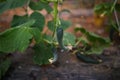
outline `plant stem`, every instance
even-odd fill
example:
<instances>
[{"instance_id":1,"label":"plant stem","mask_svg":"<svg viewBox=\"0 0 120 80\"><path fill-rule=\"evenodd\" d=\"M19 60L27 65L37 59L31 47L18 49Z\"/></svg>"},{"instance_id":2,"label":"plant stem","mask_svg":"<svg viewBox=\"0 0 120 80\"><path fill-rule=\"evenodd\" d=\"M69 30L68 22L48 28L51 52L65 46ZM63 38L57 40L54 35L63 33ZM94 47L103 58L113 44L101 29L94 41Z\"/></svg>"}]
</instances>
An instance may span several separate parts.
<instances>
[{"instance_id":1,"label":"plant stem","mask_svg":"<svg viewBox=\"0 0 120 80\"><path fill-rule=\"evenodd\" d=\"M115 0L111 8L111 13L113 11L117 2L117 0Z\"/></svg>"},{"instance_id":2,"label":"plant stem","mask_svg":"<svg viewBox=\"0 0 120 80\"><path fill-rule=\"evenodd\" d=\"M120 31L120 23L119 22L117 13L115 9L114 8L114 13L116 22L118 27L119 33Z\"/></svg>"},{"instance_id":3,"label":"plant stem","mask_svg":"<svg viewBox=\"0 0 120 80\"><path fill-rule=\"evenodd\" d=\"M117 0L115 0L111 9L111 12L114 11L115 18L118 28L119 33L120 31L120 25L117 13L115 7L115 6L117 2Z\"/></svg>"},{"instance_id":4,"label":"plant stem","mask_svg":"<svg viewBox=\"0 0 120 80\"><path fill-rule=\"evenodd\" d=\"M54 2L54 12L53 10L54 18L54 27L53 25L54 29L53 34L52 36L53 38L53 42L55 38L56 29L58 25L58 2Z\"/></svg>"},{"instance_id":5,"label":"plant stem","mask_svg":"<svg viewBox=\"0 0 120 80\"><path fill-rule=\"evenodd\" d=\"M29 0L26 5L26 11L28 18L29 16L29 8L30 0Z\"/></svg>"}]
</instances>

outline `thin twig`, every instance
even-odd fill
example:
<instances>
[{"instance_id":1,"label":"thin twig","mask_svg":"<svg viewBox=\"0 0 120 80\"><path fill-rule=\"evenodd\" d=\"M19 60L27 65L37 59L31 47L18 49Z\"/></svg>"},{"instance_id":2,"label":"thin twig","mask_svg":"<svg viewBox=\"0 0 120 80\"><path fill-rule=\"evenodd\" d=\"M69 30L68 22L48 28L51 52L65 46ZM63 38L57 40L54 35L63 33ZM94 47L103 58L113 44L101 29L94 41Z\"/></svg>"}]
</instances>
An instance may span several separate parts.
<instances>
[{"instance_id":1,"label":"thin twig","mask_svg":"<svg viewBox=\"0 0 120 80\"><path fill-rule=\"evenodd\" d=\"M113 11L115 6L117 2L117 0L115 0L111 8L111 13Z\"/></svg>"},{"instance_id":2,"label":"thin twig","mask_svg":"<svg viewBox=\"0 0 120 80\"><path fill-rule=\"evenodd\" d=\"M117 13L114 7L114 11L115 19L120 33L120 25Z\"/></svg>"}]
</instances>

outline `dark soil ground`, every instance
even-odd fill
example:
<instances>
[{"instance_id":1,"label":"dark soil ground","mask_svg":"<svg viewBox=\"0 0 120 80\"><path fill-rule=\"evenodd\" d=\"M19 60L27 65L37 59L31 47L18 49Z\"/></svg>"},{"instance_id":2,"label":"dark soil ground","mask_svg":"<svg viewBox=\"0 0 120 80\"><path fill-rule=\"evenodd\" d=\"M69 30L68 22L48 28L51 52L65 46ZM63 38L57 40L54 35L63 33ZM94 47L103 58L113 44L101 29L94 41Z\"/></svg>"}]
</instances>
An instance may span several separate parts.
<instances>
[{"instance_id":1,"label":"dark soil ground","mask_svg":"<svg viewBox=\"0 0 120 80\"><path fill-rule=\"evenodd\" d=\"M4 80L119 80L120 78L120 57L120 49L116 47L111 47L109 48L104 50L103 54L101 55L100 56L103 61L102 63L98 64L94 64L82 62L83 61L78 60L76 56L70 52L58 52L59 56L58 63L51 65L42 66L36 65L33 63L32 58L33 54L34 54L32 49L31 48L27 49L25 53L13 53L11 56L12 60L12 64L10 68L7 73L3 79Z\"/></svg>"}]
</instances>

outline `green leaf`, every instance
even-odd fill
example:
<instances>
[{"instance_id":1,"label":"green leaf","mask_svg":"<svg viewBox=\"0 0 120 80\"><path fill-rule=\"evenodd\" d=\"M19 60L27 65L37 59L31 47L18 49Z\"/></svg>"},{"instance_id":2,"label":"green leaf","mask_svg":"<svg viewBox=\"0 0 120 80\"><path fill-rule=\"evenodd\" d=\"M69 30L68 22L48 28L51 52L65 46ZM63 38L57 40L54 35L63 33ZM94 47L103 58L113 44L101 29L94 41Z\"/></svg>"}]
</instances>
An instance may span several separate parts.
<instances>
[{"instance_id":1,"label":"green leaf","mask_svg":"<svg viewBox=\"0 0 120 80\"><path fill-rule=\"evenodd\" d=\"M7 0L5 0L0 0L0 2L3 2Z\"/></svg>"},{"instance_id":2,"label":"green leaf","mask_svg":"<svg viewBox=\"0 0 120 80\"><path fill-rule=\"evenodd\" d=\"M48 3L40 2L42 1L37 2L31 1L29 5L31 9L36 10L38 10L47 9L45 10L49 13L53 10L49 4Z\"/></svg>"},{"instance_id":3,"label":"green leaf","mask_svg":"<svg viewBox=\"0 0 120 80\"><path fill-rule=\"evenodd\" d=\"M11 63L11 60L10 59L6 59L6 60L0 63L0 80L1 80L1 79L5 74L9 68Z\"/></svg>"},{"instance_id":4,"label":"green leaf","mask_svg":"<svg viewBox=\"0 0 120 80\"><path fill-rule=\"evenodd\" d=\"M36 45L35 44L34 51L35 49L35 54L33 58L35 64L41 65L45 64L49 64L49 62L50 64L49 59L53 58L53 54L51 50L50 46L48 46L42 42L40 44Z\"/></svg>"},{"instance_id":5,"label":"green leaf","mask_svg":"<svg viewBox=\"0 0 120 80\"><path fill-rule=\"evenodd\" d=\"M45 23L45 19L43 15L41 13L35 12L31 14L30 19L32 19L36 20L36 21L33 26L34 27L38 28L41 32L42 31L44 27Z\"/></svg>"},{"instance_id":6,"label":"green leaf","mask_svg":"<svg viewBox=\"0 0 120 80\"><path fill-rule=\"evenodd\" d=\"M103 14L103 12L106 16L107 15L111 14L111 8L113 5L113 3L107 2L106 3L102 3L95 6L94 11L98 14ZM120 12L120 4L116 4L114 8L116 9L116 11Z\"/></svg>"},{"instance_id":7,"label":"green leaf","mask_svg":"<svg viewBox=\"0 0 120 80\"><path fill-rule=\"evenodd\" d=\"M93 45L90 50L86 51L86 54L95 54L99 55L104 51L102 50L110 46L110 44L95 44L97 45Z\"/></svg>"},{"instance_id":8,"label":"green leaf","mask_svg":"<svg viewBox=\"0 0 120 80\"><path fill-rule=\"evenodd\" d=\"M85 38L87 37L81 37L79 38L78 39L79 43L80 42L85 46L89 44L89 41Z\"/></svg>"},{"instance_id":9,"label":"green leaf","mask_svg":"<svg viewBox=\"0 0 120 80\"><path fill-rule=\"evenodd\" d=\"M32 20L28 20L26 23L16 26L18 27L22 27L26 26L27 27L31 27L35 22L35 20L34 19L30 19Z\"/></svg>"},{"instance_id":10,"label":"green leaf","mask_svg":"<svg viewBox=\"0 0 120 80\"><path fill-rule=\"evenodd\" d=\"M39 2L30 1L29 7L34 10L42 10L43 8L42 4L39 0Z\"/></svg>"},{"instance_id":11,"label":"green leaf","mask_svg":"<svg viewBox=\"0 0 120 80\"><path fill-rule=\"evenodd\" d=\"M98 14L104 14L102 13L109 15L111 12L111 8L113 4L114 3L110 3L106 2L107 3L102 3L95 6L94 11Z\"/></svg>"},{"instance_id":12,"label":"green leaf","mask_svg":"<svg viewBox=\"0 0 120 80\"><path fill-rule=\"evenodd\" d=\"M53 11L53 8L48 4L44 3L43 7L44 5L44 10L45 8L48 13L49 13Z\"/></svg>"},{"instance_id":13,"label":"green leaf","mask_svg":"<svg viewBox=\"0 0 120 80\"><path fill-rule=\"evenodd\" d=\"M85 37L86 35L86 38L92 43L96 43L94 42L98 43L97 42L105 44L103 43L109 43L109 40L98 35L92 32L90 32L86 30L83 28L76 28L75 31L81 31L82 32Z\"/></svg>"},{"instance_id":14,"label":"green leaf","mask_svg":"<svg viewBox=\"0 0 120 80\"><path fill-rule=\"evenodd\" d=\"M50 29L48 30L54 31L55 26L54 25L54 21L53 20L48 22L47 27Z\"/></svg>"},{"instance_id":15,"label":"green leaf","mask_svg":"<svg viewBox=\"0 0 120 80\"><path fill-rule=\"evenodd\" d=\"M70 21L66 21L62 19L60 19L61 25L57 26L60 27L61 27L65 30L70 27L71 23ZM54 21L52 20L53 21L49 21L47 27L48 25L48 28L52 31L54 31Z\"/></svg>"},{"instance_id":16,"label":"green leaf","mask_svg":"<svg viewBox=\"0 0 120 80\"><path fill-rule=\"evenodd\" d=\"M75 32L80 31L84 34L86 33L86 30L83 28L75 28Z\"/></svg>"},{"instance_id":17,"label":"green leaf","mask_svg":"<svg viewBox=\"0 0 120 80\"><path fill-rule=\"evenodd\" d=\"M13 18L12 23L11 21L11 26L14 27L22 24L28 21L29 19L28 20L28 15L20 16L15 15Z\"/></svg>"},{"instance_id":18,"label":"green leaf","mask_svg":"<svg viewBox=\"0 0 120 80\"><path fill-rule=\"evenodd\" d=\"M97 54L101 54L104 48L108 47L110 44L110 40L106 38L104 38L98 35L93 33L94 32L90 32L86 30L83 28L77 28L75 30L77 31L81 31L83 34L85 39L87 39L87 43L90 44L90 45L92 48L88 51L85 53L90 54L94 54L92 53ZM83 41L82 43L84 44ZM90 43L88 43L88 42L89 42Z\"/></svg>"},{"instance_id":19,"label":"green leaf","mask_svg":"<svg viewBox=\"0 0 120 80\"><path fill-rule=\"evenodd\" d=\"M30 32L33 36L37 44L41 41L41 33L39 29L37 28L32 28L31 27Z\"/></svg>"},{"instance_id":20,"label":"green leaf","mask_svg":"<svg viewBox=\"0 0 120 80\"><path fill-rule=\"evenodd\" d=\"M75 43L76 38L73 34L65 32L63 36L63 41L64 45L74 45Z\"/></svg>"},{"instance_id":21,"label":"green leaf","mask_svg":"<svg viewBox=\"0 0 120 80\"><path fill-rule=\"evenodd\" d=\"M96 42L103 43L103 44L108 42L108 40L97 35L91 32L89 32L85 35L87 35L87 39L91 42Z\"/></svg>"},{"instance_id":22,"label":"green leaf","mask_svg":"<svg viewBox=\"0 0 120 80\"><path fill-rule=\"evenodd\" d=\"M48 43L52 43L52 36L50 35L45 35L47 34L43 35L44 40Z\"/></svg>"},{"instance_id":23,"label":"green leaf","mask_svg":"<svg viewBox=\"0 0 120 80\"><path fill-rule=\"evenodd\" d=\"M1 10L0 8L0 14L7 10L9 10L10 5L7 6L7 2L1 2L0 5Z\"/></svg>"},{"instance_id":24,"label":"green leaf","mask_svg":"<svg viewBox=\"0 0 120 80\"><path fill-rule=\"evenodd\" d=\"M1 10L0 8L0 13L1 13L7 10L12 9L23 6L30 0L8 0L6 1L5 1L1 3L0 4ZM3 6L3 4L4 4L4 5ZM1 7L1 5L2 5L2 6Z\"/></svg>"},{"instance_id":25,"label":"green leaf","mask_svg":"<svg viewBox=\"0 0 120 80\"><path fill-rule=\"evenodd\" d=\"M61 23L60 27L61 27L65 30L69 28L71 26L71 22L66 20L60 19Z\"/></svg>"},{"instance_id":26,"label":"green leaf","mask_svg":"<svg viewBox=\"0 0 120 80\"><path fill-rule=\"evenodd\" d=\"M3 52L7 52L5 53L10 52L19 51L23 52L29 45L30 41L29 40L33 37L31 33L29 32L30 28L29 26L30 26L34 23L33 19L32 21L30 21L17 27L14 27L9 29L4 32L0 33L0 51Z\"/></svg>"}]
</instances>

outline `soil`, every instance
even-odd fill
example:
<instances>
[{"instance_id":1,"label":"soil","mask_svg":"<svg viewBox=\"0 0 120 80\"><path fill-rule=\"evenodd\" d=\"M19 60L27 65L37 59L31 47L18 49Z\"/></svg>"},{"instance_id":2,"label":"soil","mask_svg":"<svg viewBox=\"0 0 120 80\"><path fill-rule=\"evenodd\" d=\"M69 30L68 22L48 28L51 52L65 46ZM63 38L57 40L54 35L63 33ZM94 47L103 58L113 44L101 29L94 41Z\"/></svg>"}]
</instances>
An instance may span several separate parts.
<instances>
[{"instance_id":1,"label":"soil","mask_svg":"<svg viewBox=\"0 0 120 80\"><path fill-rule=\"evenodd\" d=\"M119 80L120 78L120 57L120 49L116 47L111 47L109 48L104 50L102 55L98 56L104 61L102 63L98 64L96 64L86 63L79 60L77 58L74 53L73 55L72 52L61 52L59 49L58 53L59 57L57 63L49 65L39 66L40 65L35 65L32 60L32 57L34 53L32 49L30 48L27 49L25 53L20 53L18 52L11 54L12 62L12 64L10 68L5 76L2 80Z\"/></svg>"}]
</instances>

